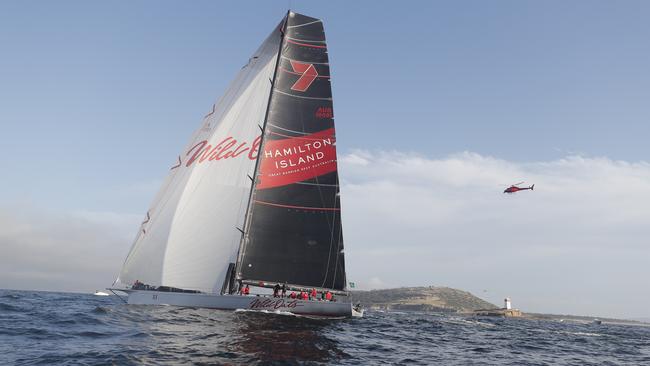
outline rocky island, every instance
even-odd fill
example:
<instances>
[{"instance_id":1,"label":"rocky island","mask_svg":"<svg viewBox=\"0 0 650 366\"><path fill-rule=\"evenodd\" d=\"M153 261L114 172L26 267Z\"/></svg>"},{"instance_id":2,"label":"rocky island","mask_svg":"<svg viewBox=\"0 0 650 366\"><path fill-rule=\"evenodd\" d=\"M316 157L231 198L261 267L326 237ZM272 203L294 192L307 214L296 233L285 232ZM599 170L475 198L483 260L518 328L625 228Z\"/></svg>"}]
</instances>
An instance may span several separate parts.
<instances>
[{"instance_id":1,"label":"rocky island","mask_svg":"<svg viewBox=\"0 0 650 366\"><path fill-rule=\"evenodd\" d=\"M650 326L641 319L636 320L607 318L603 317L567 315L545 314L523 312L517 309L508 309L500 307L481 299L466 291L445 287L428 286L426 287L405 287L388 289L364 291L351 291L350 297L354 304L359 302L368 309L387 310L427 311L434 312L454 313L472 316L482 316L513 317L526 319L564 322L593 323L598 320L602 323L626 325L635 325Z\"/></svg>"},{"instance_id":2,"label":"rocky island","mask_svg":"<svg viewBox=\"0 0 650 366\"><path fill-rule=\"evenodd\" d=\"M456 313L469 313L479 310L483 310L498 309L498 307L471 294L471 293L447 287L441 287L429 286L427 287L407 287L388 289L364 291L351 291L351 298L354 303L359 302L366 307L372 309L426 311Z\"/></svg>"}]
</instances>

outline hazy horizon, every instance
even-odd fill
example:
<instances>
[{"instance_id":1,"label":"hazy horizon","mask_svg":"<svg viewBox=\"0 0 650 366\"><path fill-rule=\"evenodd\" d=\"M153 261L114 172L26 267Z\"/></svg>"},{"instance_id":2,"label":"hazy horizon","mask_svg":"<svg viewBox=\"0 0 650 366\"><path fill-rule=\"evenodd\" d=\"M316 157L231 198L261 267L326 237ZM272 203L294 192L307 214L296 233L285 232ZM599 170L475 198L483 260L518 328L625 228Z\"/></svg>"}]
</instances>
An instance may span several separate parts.
<instances>
[{"instance_id":1,"label":"hazy horizon","mask_svg":"<svg viewBox=\"0 0 650 366\"><path fill-rule=\"evenodd\" d=\"M515 307L531 312L633 318L650 318L649 268L650 166L648 145L650 108L649 2L635 1L618 4L600 1L525 3L516 1L401 4L335 1L327 4L293 2L293 10L324 19L331 63L348 280L362 289L434 285L463 289L497 305L510 296ZM0 63L0 161L5 173L0 185L0 288L87 292L110 286L124 261L144 215L172 163L214 102L287 10L285 3L220 4L211 1L107 4L67 1L34 5L19 3L0 3L0 37L5 47ZM504 196L507 185L520 181L535 185L535 190Z\"/></svg>"}]
</instances>

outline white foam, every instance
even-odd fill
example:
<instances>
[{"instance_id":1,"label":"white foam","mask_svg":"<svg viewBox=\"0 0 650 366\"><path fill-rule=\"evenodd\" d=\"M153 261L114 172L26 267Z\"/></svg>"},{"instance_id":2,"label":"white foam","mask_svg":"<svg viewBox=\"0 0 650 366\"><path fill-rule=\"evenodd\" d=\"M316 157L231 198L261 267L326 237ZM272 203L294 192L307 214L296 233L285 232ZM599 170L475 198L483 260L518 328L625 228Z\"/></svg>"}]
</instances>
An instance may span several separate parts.
<instances>
[{"instance_id":1,"label":"white foam","mask_svg":"<svg viewBox=\"0 0 650 366\"><path fill-rule=\"evenodd\" d=\"M562 333L574 335L585 336L599 337L603 335L603 334L592 333L582 332L564 332Z\"/></svg>"},{"instance_id":2,"label":"white foam","mask_svg":"<svg viewBox=\"0 0 650 366\"><path fill-rule=\"evenodd\" d=\"M245 309L235 309L235 312L246 312L263 313L281 315L298 316L298 315L291 312L278 310L267 310L261 309L263 310Z\"/></svg>"}]
</instances>

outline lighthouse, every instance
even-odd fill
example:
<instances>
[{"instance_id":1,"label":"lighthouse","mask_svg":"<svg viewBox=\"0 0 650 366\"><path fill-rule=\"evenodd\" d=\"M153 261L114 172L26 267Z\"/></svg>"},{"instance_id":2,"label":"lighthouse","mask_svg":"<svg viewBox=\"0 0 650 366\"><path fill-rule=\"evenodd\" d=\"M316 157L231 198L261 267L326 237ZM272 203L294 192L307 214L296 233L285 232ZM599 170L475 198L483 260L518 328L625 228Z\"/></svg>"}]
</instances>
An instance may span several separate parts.
<instances>
[{"instance_id":1,"label":"lighthouse","mask_svg":"<svg viewBox=\"0 0 650 366\"><path fill-rule=\"evenodd\" d=\"M499 309L489 309L475 310L474 313L475 315L484 316L509 317L522 317L522 312L517 309L513 309L510 297L506 297L504 300L504 306Z\"/></svg>"}]
</instances>

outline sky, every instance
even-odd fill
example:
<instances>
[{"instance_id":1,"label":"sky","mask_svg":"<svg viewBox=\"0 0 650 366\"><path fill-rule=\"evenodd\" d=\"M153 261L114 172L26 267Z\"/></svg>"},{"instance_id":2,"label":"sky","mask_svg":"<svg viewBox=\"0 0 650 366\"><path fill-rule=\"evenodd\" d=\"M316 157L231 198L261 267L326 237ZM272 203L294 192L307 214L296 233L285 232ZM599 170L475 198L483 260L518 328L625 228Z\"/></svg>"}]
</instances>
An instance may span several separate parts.
<instances>
[{"instance_id":1,"label":"sky","mask_svg":"<svg viewBox=\"0 0 650 366\"><path fill-rule=\"evenodd\" d=\"M90 292L111 285L130 247L143 216L171 165L216 99L289 8L324 20L328 42L336 119L348 277L362 289L430 285L462 288L498 305L506 295L523 311L625 317L649 317L650 163L647 139L650 134L650 3L642 1L492 1L442 1L432 2L344 1L158 2L9 1L0 3L0 267L0 288ZM501 193L509 184L521 181L535 185L535 189L510 196Z\"/></svg>"}]
</instances>

